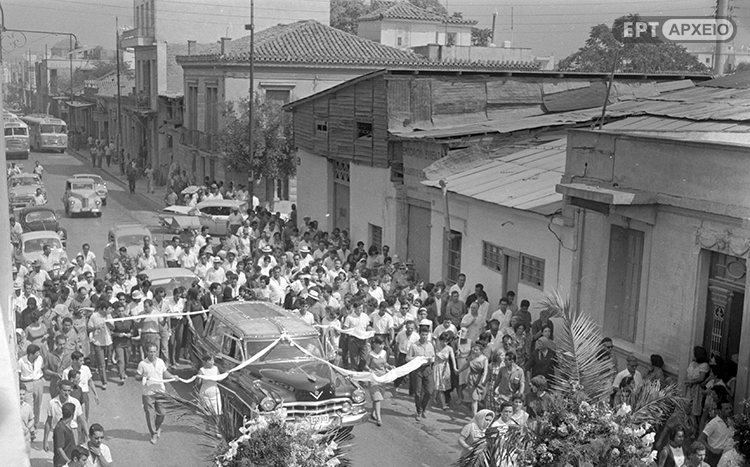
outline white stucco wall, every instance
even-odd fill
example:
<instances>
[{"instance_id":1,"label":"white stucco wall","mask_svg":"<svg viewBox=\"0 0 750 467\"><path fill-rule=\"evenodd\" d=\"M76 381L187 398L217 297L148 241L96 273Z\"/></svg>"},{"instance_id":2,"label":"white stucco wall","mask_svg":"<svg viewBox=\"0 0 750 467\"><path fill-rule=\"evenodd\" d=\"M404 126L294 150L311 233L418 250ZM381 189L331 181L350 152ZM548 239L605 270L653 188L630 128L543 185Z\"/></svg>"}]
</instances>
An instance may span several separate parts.
<instances>
[{"instance_id":1,"label":"white stucco wall","mask_svg":"<svg viewBox=\"0 0 750 467\"><path fill-rule=\"evenodd\" d=\"M403 20L386 20L382 21L368 21L358 24L358 36L372 40L393 47L403 49L430 44L438 44L445 45L445 33L456 33L456 41L454 45L465 46L471 45L471 26L447 25L435 22L423 22ZM402 40L401 44L397 43L400 36Z\"/></svg>"},{"instance_id":2,"label":"white stucco wall","mask_svg":"<svg viewBox=\"0 0 750 467\"><path fill-rule=\"evenodd\" d=\"M297 181L297 195L298 223L302 224L302 219L307 216L314 220L318 220L320 229L329 230L328 221L329 206L330 180L330 165L326 158L316 156L302 149L298 149L297 154L299 161L297 169L298 176Z\"/></svg>"},{"instance_id":3,"label":"white stucco wall","mask_svg":"<svg viewBox=\"0 0 750 467\"><path fill-rule=\"evenodd\" d=\"M493 310L502 295L502 273L482 265L483 241L545 260L544 290L550 290L559 287L566 292L570 292L573 254L569 249L574 247L573 228L554 225L549 226L561 237L562 245L548 229L549 219L540 215L483 202L450 193L449 198L449 209L451 216L451 229L462 232L461 271L466 274L468 283L472 286L477 283L483 284ZM434 188L429 188L432 198L430 281L442 280L444 211L442 193ZM545 291L519 281L516 293L516 304L525 298L531 302L530 310L535 319L540 315L536 305Z\"/></svg>"},{"instance_id":4,"label":"white stucco wall","mask_svg":"<svg viewBox=\"0 0 750 467\"><path fill-rule=\"evenodd\" d=\"M350 170L350 237L354 246L360 240L364 242L369 246L369 239L368 224L372 224L383 228L383 243L392 246L396 243L396 191L390 179L390 170L359 165L351 163Z\"/></svg>"}]
</instances>

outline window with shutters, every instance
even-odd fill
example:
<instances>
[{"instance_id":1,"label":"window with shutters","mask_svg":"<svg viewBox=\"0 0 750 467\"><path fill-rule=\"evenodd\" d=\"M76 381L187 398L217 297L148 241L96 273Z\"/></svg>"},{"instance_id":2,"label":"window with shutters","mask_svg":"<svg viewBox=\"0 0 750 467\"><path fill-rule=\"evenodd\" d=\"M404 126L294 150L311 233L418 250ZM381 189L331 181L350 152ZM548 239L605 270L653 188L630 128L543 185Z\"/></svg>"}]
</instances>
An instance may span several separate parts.
<instances>
[{"instance_id":1,"label":"window with shutters","mask_svg":"<svg viewBox=\"0 0 750 467\"><path fill-rule=\"evenodd\" d=\"M542 289L544 288L544 280L545 260L524 254L520 254L520 274L519 281L537 288Z\"/></svg>"},{"instance_id":2,"label":"window with shutters","mask_svg":"<svg viewBox=\"0 0 750 467\"><path fill-rule=\"evenodd\" d=\"M631 342L635 342L637 322L638 318L644 241L644 232L613 225L611 229L607 276L603 330L605 335L622 339Z\"/></svg>"},{"instance_id":3,"label":"window with shutters","mask_svg":"<svg viewBox=\"0 0 750 467\"><path fill-rule=\"evenodd\" d=\"M502 248L498 246L491 243L485 241L483 244L483 252L482 257L483 265L488 268L499 273L502 269L503 259L503 255Z\"/></svg>"}]
</instances>

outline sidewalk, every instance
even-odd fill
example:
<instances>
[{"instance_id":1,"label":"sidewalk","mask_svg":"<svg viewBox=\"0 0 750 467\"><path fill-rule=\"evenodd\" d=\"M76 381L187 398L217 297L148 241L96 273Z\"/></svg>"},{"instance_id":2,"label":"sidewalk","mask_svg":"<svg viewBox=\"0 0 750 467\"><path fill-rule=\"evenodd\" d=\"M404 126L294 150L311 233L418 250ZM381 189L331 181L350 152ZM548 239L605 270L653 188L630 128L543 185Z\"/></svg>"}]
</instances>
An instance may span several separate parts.
<instances>
[{"instance_id":1,"label":"sidewalk","mask_svg":"<svg viewBox=\"0 0 750 467\"><path fill-rule=\"evenodd\" d=\"M76 150L68 147L67 152L82 162L87 171L104 176L110 177L127 191L129 188L127 179L125 175L120 173L120 169L119 164L113 164L107 168L106 160L102 162L102 168L93 168L91 164L91 159L87 150ZM136 181L136 187L135 194L144 198L154 205L155 210L160 211L166 206L164 200L166 193L166 186L154 186L154 193L146 193L147 183L145 178L141 178Z\"/></svg>"}]
</instances>

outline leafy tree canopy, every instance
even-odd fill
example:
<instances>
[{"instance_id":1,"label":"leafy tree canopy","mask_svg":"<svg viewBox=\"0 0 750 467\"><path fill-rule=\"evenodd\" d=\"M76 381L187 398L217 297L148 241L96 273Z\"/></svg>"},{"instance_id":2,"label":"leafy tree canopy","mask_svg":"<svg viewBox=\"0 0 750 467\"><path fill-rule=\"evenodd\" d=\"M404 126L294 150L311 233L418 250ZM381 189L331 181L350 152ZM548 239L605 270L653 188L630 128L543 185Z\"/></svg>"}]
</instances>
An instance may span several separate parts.
<instances>
[{"instance_id":1,"label":"leafy tree canopy","mask_svg":"<svg viewBox=\"0 0 750 467\"><path fill-rule=\"evenodd\" d=\"M488 28L483 29L481 28L472 27L471 34L471 44L474 46L488 46L492 41L492 30Z\"/></svg>"},{"instance_id":2,"label":"leafy tree canopy","mask_svg":"<svg viewBox=\"0 0 750 467\"><path fill-rule=\"evenodd\" d=\"M234 103L228 103L224 112L224 126L219 135L219 148L226 156L226 165L228 169L242 173L253 172L255 176L276 179L295 176L296 162L293 137L293 123L291 114L283 111L277 101L264 99L256 94L253 108L254 112L253 151L249 152L249 107L247 99L243 99L236 108Z\"/></svg>"},{"instance_id":3,"label":"leafy tree canopy","mask_svg":"<svg viewBox=\"0 0 750 467\"><path fill-rule=\"evenodd\" d=\"M592 27L590 35L584 46L574 53L559 62L558 69L562 71L603 72L611 72L616 52L620 50L618 65L615 72L649 73L670 72L709 73L708 68L682 46L671 42L664 42L657 39L643 39L637 42L629 41L622 43L623 31L623 22L640 19L638 15L630 15L617 18L611 28L604 24L600 24Z\"/></svg>"}]
</instances>

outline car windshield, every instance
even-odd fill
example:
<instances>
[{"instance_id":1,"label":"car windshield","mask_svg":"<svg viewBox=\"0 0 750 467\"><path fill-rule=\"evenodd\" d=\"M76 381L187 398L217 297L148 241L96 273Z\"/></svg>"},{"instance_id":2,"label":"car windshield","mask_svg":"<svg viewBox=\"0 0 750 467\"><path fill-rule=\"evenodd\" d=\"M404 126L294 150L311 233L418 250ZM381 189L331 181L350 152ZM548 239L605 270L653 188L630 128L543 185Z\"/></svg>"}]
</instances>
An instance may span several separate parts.
<instances>
[{"instance_id":1,"label":"car windshield","mask_svg":"<svg viewBox=\"0 0 750 467\"><path fill-rule=\"evenodd\" d=\"M87 175L86 177L79 177L82 178L86 178L91 179L93 180L95 184L103 184L103 180L98 176L91 176Z\"/></svg>"},{"instance_id":2,"label":"car windshield","mask_svg":"<svg viewBox=\"0 0 750 467\"><path fill-rule=\"evenodd\" d=\"M310 357L308 356L295 347L283 342L276 346L263 357L259 360L264 362L278 360L290 360ZM322 358L322 353L320 340L316 337L294 339L294 341L314 355ZM269 345L273 340L268 341L254 341L246 343L246 355L249 357L254 355Z\"/></svg>"},{"instance_id":3,"label":"car windshield","mask_svg":"<svg viewBox=\"0 0 750 467\"><path fill-rule=\"evenodd\" d=\"M5 127L4 132L5 136L10 136L14 135L19 136L27 136L27 129L23 127Z\"/></svg>"},{"instance_id":4,"label":"car windshield","mask_svg":"<svg viewBox=\"0 0 750 467\"><path fill-rule=\"evenodd\" d=\"M45 134L46 133L58 134L62 134L66 133L66 127L65 125L61 125L43 124L45 125L41 125L41 133Z\"/></svg>"},{"instance_id":5,"label":"car windshield","mask_svg":"<svg viewBox=\"0 0 750 467\"><path fill-rule=\"evenodd\" d=\"M54 251L54 249L62 249L62 245L59 239L49 237L51 238L40 238L27 240L24 244L24 251L27 253L42 252L44 245L50 245Z\"/></svg>"},{"instance_id":6,"label":"car windshield","mask_svg":"<svg viewBox=\"0 0 750 467\"><path fill-rule=\"evenodd\" d=\"M26 214L25 221L28 223L32 222L45 221L56 222L55 214L51 211L43 210L39 210L41 211L36 211L30 212Z\"/></svg>"},{"instance_id":7,"label":"car windshield","mask_svg":"<svg viewBox=\"0 0 750 467\"><path fill-rule=\"evenodd\" d=\"M132 246L143 246L143 240L144 234L130 234L128 235L124 235L117 237L117 243L118 247L125 246L125 247Z\"/></svg>"},{"instance_id":8,"label":"car windshield","mask_svg":"<svg viewBox=\"0 0 750 467\"><path fill-rule=\"evenodd\" d=\"M38 178L34 177L14 177L12 180L12 186L30 186L39 184Z\"/></svg>"},{"instance_id":9,"label":"car windshield","mask_svg":"<svg viewBox=\"0 0 750 467\"><path fill-rule=\"evenodd\" d=\"M71 189L74 190L93 190L94 188L93 184L89 183L71 183Z\"/></svg>"}]
</instances>

